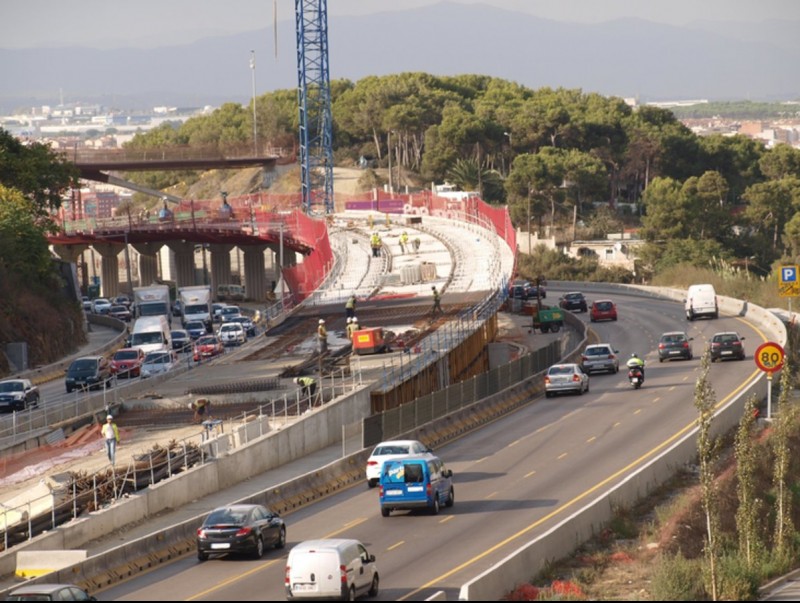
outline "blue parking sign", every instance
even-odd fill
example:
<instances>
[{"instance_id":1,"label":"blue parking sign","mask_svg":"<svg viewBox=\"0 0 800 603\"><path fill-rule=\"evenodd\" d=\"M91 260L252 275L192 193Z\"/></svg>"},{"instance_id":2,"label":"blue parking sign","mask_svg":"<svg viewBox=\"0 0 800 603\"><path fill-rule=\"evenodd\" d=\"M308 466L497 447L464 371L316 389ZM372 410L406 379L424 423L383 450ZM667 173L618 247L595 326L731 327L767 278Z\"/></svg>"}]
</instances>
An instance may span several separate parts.
<instances>
[{"instance_id":1,"label":"blue parking sign","mask_svg":"<svg viewBox=\"0 0 800 603\"><path fill-rule=\"evenodd\" d=\"M797 281L797 266L783 266L781 269L781 282L786 283L793 283Z\"/></svg>"}]
</instances>

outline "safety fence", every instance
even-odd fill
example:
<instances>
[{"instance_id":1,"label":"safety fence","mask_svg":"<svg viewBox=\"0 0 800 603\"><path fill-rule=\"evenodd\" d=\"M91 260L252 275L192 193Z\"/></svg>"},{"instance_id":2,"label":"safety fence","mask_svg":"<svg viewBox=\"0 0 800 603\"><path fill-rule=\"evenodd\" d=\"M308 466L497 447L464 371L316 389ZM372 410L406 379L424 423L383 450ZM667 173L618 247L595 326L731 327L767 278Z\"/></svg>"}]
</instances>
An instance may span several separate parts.
<instances>
[{"instance_id":1,"label":"safety fence","mask_svg":"<svg viewBox=\"0 0 800 603\"><path fill-rule=\"evenodd\" d=\"M31 490L0 503L0 541L2 551L89 512L102 508L131 493L141 490L195 466L205 464L238 447L245 446L271 432L274 425L283 425L300 418L310 410L349 394L363 386L361 374L356 366L356 370L338 369L320 380L318 390L305 396L299 390L292 395L287 394L260 405L252 410L227 419L213 418L213 408L196 435L171 441L166 447L156 445L150 450L132 455L126 464L120 464L92 473L70 473L68 481L61 483L39 483ZM0 483L13 481L15 476L4 476Z\"/></svg>"}]
</instances>

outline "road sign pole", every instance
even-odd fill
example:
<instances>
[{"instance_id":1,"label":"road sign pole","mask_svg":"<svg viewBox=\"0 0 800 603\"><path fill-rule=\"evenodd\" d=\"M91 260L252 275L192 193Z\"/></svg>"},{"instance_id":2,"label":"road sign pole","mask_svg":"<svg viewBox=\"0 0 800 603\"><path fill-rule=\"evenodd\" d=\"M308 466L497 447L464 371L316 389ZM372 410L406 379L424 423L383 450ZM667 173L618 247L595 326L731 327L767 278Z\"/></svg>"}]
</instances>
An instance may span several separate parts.
<instances>
[{"instance_id":1,"label":"road sign pole","mask_svg":"<svg viewBox=\"0 0 800 603\"><path fill-rule=\"evenodd\" d=\"M771 412L771 404L772 382L772 373L768 371L767 376L768 387L767 390L767 416L766 418L768 421L772 419Z\"/></svg>"}]
</instances>

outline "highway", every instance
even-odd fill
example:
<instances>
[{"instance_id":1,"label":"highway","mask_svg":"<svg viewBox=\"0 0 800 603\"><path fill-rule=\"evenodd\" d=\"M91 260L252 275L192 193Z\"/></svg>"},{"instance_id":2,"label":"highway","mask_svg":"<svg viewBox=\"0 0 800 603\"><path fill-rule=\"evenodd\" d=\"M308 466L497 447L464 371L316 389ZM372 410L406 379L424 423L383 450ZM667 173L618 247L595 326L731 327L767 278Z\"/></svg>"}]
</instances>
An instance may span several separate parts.
<instances>
[{"instance_id":1,"label":"highway","mask_svg":"<svg viewBox=\"0 0 800 603\"><path fill-rule=\"evenodd\" d=\"M632 390L622 369L617 375L592 375L590 391L584 395L537 399L533 403L436 451L454 472L456 505L437 516L397 513L386 519L380 516L376 491L359 485L287 515L288 549L268 552L261 561L221 558L199 563L193 554L97 593L100 599L139 600L282 600L285 557L291 545L308 538L339 536L358 538L376 555L381 577L379 600L423 600L441 589L454 601L462 584L574 512L603 489L611 486L690 428L697 414L693 405L694 386L705 342L717 331L737 330L746 337L748 357L744 362L732 361L711 365L710 377L719 402L733 395L757 373L751 353L766 338L742 318L731 317L687 323L678 303L620 294L611 296L618 304L620 321L591 324L602 341L609 341L620 353L621 364L634 350L648 362L647 380L642 390ZM686 329L693 338L695 360L658 363L655 345L662 331ZM561 289L548 289L548 301L553 304Z\"/></svg>"}]
</instances>

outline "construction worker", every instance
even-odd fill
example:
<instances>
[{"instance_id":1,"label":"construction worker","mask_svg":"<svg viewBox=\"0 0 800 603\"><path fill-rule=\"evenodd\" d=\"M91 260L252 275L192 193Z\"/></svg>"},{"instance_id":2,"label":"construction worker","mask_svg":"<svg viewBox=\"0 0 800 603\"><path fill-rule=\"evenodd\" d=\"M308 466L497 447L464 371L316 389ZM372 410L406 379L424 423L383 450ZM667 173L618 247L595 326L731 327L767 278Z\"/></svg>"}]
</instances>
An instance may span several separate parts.
<instances>
[{"instance_id":1,"label":"construction worker","mask_svg":"<svg viewBox=\"0 0 800 603\"><path fill-rule=\"evenodd\" d=\"M400 236L400 242L401 254L405 254L408 248L408 239L409 241L408 235L406 231L403 231L401 235Z\"/></svg>"},{"instance_id":2,"label":"construction worker","mask_svg":"<svg viewBox=\"0 0 800 603\"><path fill-rule=\"evenodd\" d=\"M416 254L418 254L421 243L419 237L415 237L413 241L413 246L415 255Z\"/></svg>"},{"instance_id":3,"label":"construction worker","mask_svg":"<svg viewBox=\"0 0 800 603\"><path fill-rule=\"evenodd\" d=\"M317 331L318 347L319 354L323 354L327 353L327 331L324 319L319 319L318 327Z\"/></svg>"},{"instance_id":4,"label":"construction worker","mask_svg":"<svg viewBox=\"0 0 800 603\"><path fill-rule=\"evenodd\" d=\"M351 320L354 315L357 301L354 293L347 301L345 305L346 315L347 318Z\"/></svg>"},{"instance_id":5,"label":"construction worker","mask_svg":"<svg viewBox=\"0 0 800 603\"><path fill-rule=\"evenodd\" d=\"M444 313L441 307L441 297L435 285L432 288L433 302L432 315L435 315L437 311L442 314Z\"/></svg>"},{"instance_id":6,"label":"construction worker","mask_svg":"<svg viewBox=\"0 0 800 603\"><path fill-rule=\"evenodd\" d=\"M316 380L312 377L308 376L300 377L294 379L294 383L300 385L301 389L301 395L303 398L307 397L312 399L316 396L317 386Z\"/></svg>"},{"instance_id":7,"label":"construction worker","mask_svg":"<svg viewBox=\"0 0 800 603\"><path fill-rule=\"evenodd\" d=\"M348 339L352 342L354 333L357 329L357 322L355 317L347 319L347 324L346 331Z\"/></svg>"},{"instance_id":8,"label":"construction worker","mask_svg":"<svg viewBox=\"0 0 800 603\"><path fill-rule=\"evenodd\" d=\"M381 239L377 232L374 232L371 237L370 241L372 250L372 257L379 257L380 255Z\"/></svg>"}]
</instances>

